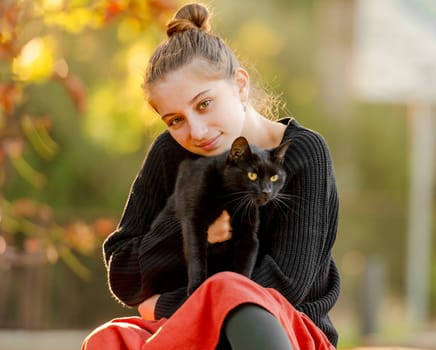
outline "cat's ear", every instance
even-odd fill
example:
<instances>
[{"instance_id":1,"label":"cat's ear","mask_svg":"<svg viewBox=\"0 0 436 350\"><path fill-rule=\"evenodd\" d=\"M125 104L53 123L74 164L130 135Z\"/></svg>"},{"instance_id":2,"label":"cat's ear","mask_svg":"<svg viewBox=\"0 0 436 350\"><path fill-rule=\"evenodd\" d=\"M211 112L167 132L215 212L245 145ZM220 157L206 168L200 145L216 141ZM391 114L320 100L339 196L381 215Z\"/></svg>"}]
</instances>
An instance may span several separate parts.
<instances>
[{"instance_id":1,"label":"cat's ear","mask_svg":"<svg viewBox=\"0 0 436 350\"><path fill-rule=\"evenodd\" d=\"M228 160L234 163L238 163L241 159L245 159L251 155L251 151L248 142L243 136L236 138L233 142L230 150L228 156Z\"/></svg>"},{"instance_id":2,"label":"cat's ear","mask_svg":"<svg viewBox=\"0 0 436 350\"><path fill-rule=\"evenodd\" d=\"M272 151L273 153L273 160L276 162L280 164L283 164L286 153L291 142L291 140L288 140L277 147Z\"/></svg>"}]
</instances>

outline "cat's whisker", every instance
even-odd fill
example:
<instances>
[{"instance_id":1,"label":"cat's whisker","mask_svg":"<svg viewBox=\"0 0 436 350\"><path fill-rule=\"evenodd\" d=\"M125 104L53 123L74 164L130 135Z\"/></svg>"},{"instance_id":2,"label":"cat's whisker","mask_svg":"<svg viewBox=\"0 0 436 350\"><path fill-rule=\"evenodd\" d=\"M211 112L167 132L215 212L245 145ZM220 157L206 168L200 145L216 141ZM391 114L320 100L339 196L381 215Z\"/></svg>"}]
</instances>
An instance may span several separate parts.
<instances>
[{"instance_id":1,"label":"cat's whisker","mask_svg":"<svg viewBox=\"0 0 436 350\"><path fill-rule=\"evenodd\" d=\"M235 213L238 213L241 209L242 211L243 216L246 216L246 212L248 211L249 207L249 197L250 196L246 195L240 198L240 201L235 209Z\"/></svg>"},{"instance_id":2,"label":"cat's whisker","mask_svg":"<svg viewBox=\"0 0 436 350\"><path fill-rule=\"evenodd\" d=\"M239 192L230 194L225 197L233 197L235 198L226 201L225 204L227 205L231 205L242 200L246 197L249 192L250 191L241 191ZM240 205L240 203L237 204Z\"/></svg>"},{"instance_id":3,"label":"cat's whisker","mask_svg":"<svg viewBox=\"0 0 436 350\"><path fill-rule=\"evenodd\" d=\"M297 205L300 209L304 209L305 206L307 202L307 199L301 196L280 193L278 197L283 200L285 200L289 202L290 204Z\"/></svg>"},{"instance_id":4,"label":"cat's whisker","mask_svg":"<svg viewBox=\"0 0 436 350\"><path fill-rule=\"evenodd\" d=\"M292 210L291 203L290 203L287 201L278 196L272 201L271 201L272 203L277 205L278 206L282 206L286 208L287 209Z\"/></svg>"},{"instance_id":5,"label":"cat's whisker","mask_svg":"<svg viewBox=\"0 0 436 350\"><path fill-rule=\"evenodd\" d=\"M240 198L241 199L236 208L235 209L235 214L239 212L240 212L240 216L247 218L251 221L252 223L254 218L253 206L255 210L255 208L253 200L252 200L248 194L246 194L246 195Z\"/></svg>"},{"instance_id":6,"label":"cat's whisker","mask_svg":"<svg viewBox=\"0 0 436 350\"><path fill-rule=\"evenodd\" d=\"M293 197L279 194L272 202L273 205L281 210L284 215L288 209L290 211L294 214L299 215L299 210L298 209L303 209L304 208L301 204L296 208L292 205L298 204L294 201L289 201L290 197Z\"/></svg>"},{"instance_id":7,"label":"cat's whisker","mask_svg":"<svg viewBox=\"0 0 436 350\"><path fill-rule=\"evenodd\" d=\"M225 195L225 198L230 198L235 197L231 201L239 200L241 197L246 195L250 192L248 191L237 191L239 192L235 192Z\"/></svg>"},{"instance_id":8,"label":"cat's whisker","mask_svg":"<svg viewBox=\"0 0 436 350\"><path fill-rule=\"evenodd\" d=\"M250 222L253 223L256 219L256 215L252 215L256 212L256 205L253 199L251 197L249 200L249 205L247 207L247 211L250 210L250 213L248 213Z\"/></svg>"},{"instance_id":9,"label":"cat's whisker","mask_svg":"<svg viewBox=\"0 0 436 350\"><path fill-rule=\"evenodd\" d=\"M248 222L252 222L251 217L253 216L249 214L251 213L250 208L251 208L250 201L248 198L244 206L241 207L242 211L241 210L240 216L244 218L244 219L250 221Z\"/></svg>"},{"instance_id":10,"label":"cat's whisker","mask_svg":"<svg viewBox=\"0 0 436 350\"><path fill-rule=\"evenodd\" d=\"M297 195L288 194L284 193L278 193L277 196L278 197L282 198L280 199L293 200L298 200L303 202L307 201L302 197Z\"/></svg>"},{"instance_id":11,"label":"cat's whisker","mask_svg":"<svg viewBox=\"0 0 436 350\"><path fill-rule=\"evenodd\" d=\"M275 200L271 201L271 205L272 205L276 208L277 208L280 213L281 214L285 217L288 216L288 213L286 209L291 210L289 211L293 212L292 208L290 208L287 204L282 202L276 198Z\"/></svg>"}]
</instances>

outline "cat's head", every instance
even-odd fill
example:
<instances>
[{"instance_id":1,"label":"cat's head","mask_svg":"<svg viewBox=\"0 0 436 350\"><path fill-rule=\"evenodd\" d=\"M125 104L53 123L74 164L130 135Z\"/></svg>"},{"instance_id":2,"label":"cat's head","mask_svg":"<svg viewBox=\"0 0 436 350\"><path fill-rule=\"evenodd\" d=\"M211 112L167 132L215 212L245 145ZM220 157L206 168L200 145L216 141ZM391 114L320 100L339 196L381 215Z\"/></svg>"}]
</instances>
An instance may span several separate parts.
<instances>
[{"instance_id":1,"label":"cat's head","mask_svg":"<svg viewBox=\"0 0 436 350\"><path fill-rule=\"evenodd\" d=\"M282 188L286 178L286 173L283 167L285 155L291 141L282 144L275 148L268 150L261 149L253 145L249 145L247 140L243 137L237 137L233 142L228 154L224 179L226 188L229 192L238 193L246 198L251 200L255 205L264 205L276 197L278 193Z\"/></svg>"}]
</instances>

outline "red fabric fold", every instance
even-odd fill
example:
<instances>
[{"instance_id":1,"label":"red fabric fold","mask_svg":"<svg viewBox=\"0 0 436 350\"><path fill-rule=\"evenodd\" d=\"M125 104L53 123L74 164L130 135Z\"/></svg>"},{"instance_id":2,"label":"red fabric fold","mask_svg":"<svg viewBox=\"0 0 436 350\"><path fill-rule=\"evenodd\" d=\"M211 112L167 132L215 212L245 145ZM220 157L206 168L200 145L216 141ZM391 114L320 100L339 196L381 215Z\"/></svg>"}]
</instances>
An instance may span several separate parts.
<instances>
[{"instance_id":1,"label":"red fabric fold","mask_svg":"<svg viewBox=\"0 0 436 350\"><path fill-rule=\"evenodd\" d=\"M85 339L82 345L82 350L173 350L214 350L218 344L221 328L226 317L237 306L247 303L257 304L272 313L279 321L286 331L294 350L331 350L335 349L326 336L306 315L296 310L282 295L272 288L264 288L244 276L231 272L222 272L211 277L201 285L181 307L168 319L153 321L144 320L139 317L128 317L115 319L97 328Z\"/></svg>"}]
</instances>

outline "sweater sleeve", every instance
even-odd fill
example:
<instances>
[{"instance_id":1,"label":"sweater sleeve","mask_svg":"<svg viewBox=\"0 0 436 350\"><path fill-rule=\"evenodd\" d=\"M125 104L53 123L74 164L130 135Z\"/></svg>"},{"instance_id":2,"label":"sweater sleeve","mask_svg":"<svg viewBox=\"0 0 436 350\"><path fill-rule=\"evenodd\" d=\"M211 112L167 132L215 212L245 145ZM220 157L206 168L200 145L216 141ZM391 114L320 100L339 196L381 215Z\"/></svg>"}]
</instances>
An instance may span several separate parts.
<instances>
[{"instance_id":1,"label":"sweater sleeve","mask_svg":"<svg viewBox=\"0 0 436 350\"><path fill-rule=\"evenodd\" d=\"M184 273L184 261L182 249L182 237L180 225L174 215L172 203L169 199L174 187L174 183L178 164L181 160L166 137L159 137L150 148L142 167L134 181L118 227L105 241L103 245L104 258L108 273L108 281L111 292L123 303L132 306L136 305L152 295L174 289L179 286L170 286L174 274Z\"/></svg>"},{"instance_id":2,"label":"sweater sleeve","mask_svg":"<svg viewBox=\"0 0 436 350\"><path fill-rule=\"evenodd\" d=\"M339 283L336 269L331 267L331 249L336 236L338 207L337 193L330 155L327 145L320 135L310 130L299 127L291 137L292 141L285 160L288 177L280 203L269 205L263 210L260 233L262 252L259 257L252 279L266 287L274 288L287 298L293 305L301 310L304 304L315 301L328 306L316 313L327 313L329 308L335 303L338 295Z\"/></svg>"}]
</instances>

